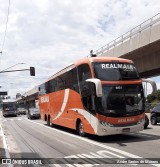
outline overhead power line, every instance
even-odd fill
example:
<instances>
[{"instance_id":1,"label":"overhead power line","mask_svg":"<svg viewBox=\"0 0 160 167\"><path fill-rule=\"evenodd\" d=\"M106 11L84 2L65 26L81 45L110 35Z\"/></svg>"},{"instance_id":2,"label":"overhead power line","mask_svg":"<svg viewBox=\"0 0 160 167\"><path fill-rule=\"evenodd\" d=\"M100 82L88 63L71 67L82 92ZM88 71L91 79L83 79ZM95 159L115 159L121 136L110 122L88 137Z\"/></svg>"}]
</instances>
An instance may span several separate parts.
<instances>
[{"instance_id":1,"label":"overhead power line","mask_svg":"<svg viewBox=\"0 0 160 167\"><path fill-rule=\"evenodd\" d=\"M2 54L2 53L4 46L7 32L8 22L9 18L10 4L10 0L9 0L8 7L7 16L5 30L3 39L2 46L0 53Z\"/></svg>"}]
</instances>

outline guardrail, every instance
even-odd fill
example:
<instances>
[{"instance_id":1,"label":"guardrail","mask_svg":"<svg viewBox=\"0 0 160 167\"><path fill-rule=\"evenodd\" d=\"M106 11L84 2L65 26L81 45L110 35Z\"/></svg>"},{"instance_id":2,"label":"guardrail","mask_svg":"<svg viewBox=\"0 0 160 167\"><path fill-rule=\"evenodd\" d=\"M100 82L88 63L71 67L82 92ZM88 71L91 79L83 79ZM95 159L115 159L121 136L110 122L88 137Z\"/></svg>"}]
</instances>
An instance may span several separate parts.
<instances>
[{"instance_id":1,"label":"guardrail","mask_svg":"<svg viewBox=\"0 0 160 167\"><path fill-rule=\"evenodd\" d=\"M99 50L94 51L94 54L98 55L97 56L102 54L115 47L126 41L131 39L134 36L144 30L150 27L151 28L152 26L160 21L160 13L158 13L158 14L143 22L139 25L135 27L129 31L112 41L98 49Z\"/></svg>"}]
</instances>

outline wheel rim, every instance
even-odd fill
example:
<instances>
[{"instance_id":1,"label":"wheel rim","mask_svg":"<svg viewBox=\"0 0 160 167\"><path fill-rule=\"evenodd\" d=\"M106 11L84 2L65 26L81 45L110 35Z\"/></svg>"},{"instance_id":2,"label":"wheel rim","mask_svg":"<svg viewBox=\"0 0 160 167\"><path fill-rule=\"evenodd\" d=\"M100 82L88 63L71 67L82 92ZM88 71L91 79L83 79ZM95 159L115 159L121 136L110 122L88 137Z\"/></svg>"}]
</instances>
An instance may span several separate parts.
<instances>
[{"instance_id":1,"label":"wheel rim","mask_svg":"<svg viewBox=\"0 0 160 167\"><path fill-rule=\"evenodd\" d=\"M82 134L84 133L83 126L82 122L80 122L79 127L79 133Z\"/></svg>"},{"instance_id":2,"label":"wheel rim","mask_svg":"<svg viewBox=\"0 0 160 167\"><path fill-rule=\"evenodd\" d=\"M154 116L151 120L151 123L154 124L156 123Z\"/></svg>"},{"instance_id":3,"label":"wheel rim","mask_svg":"<svg viewBox=\"0 0 160 167\"><path fill-rule=\"evenodd\" d=\"M51 117L50 119L50 124L51 128L53 125L51 121Z\"/></svg>"}]
</instances>

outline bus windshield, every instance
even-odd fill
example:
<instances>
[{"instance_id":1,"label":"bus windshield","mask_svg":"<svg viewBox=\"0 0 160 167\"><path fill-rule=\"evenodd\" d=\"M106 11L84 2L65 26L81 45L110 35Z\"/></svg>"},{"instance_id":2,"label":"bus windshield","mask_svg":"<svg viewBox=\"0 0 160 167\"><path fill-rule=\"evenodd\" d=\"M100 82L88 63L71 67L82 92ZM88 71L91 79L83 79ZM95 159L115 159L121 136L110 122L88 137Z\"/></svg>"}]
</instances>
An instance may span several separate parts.
<instances>
[{"instance_id":1,"label":"bus windshield","mask_svg":"<svg viewBox=\"0 0 160 167\"><path fill-rule=\"evenodd\" d=\"M129 85L124 86L103 86L102 91L103 92L102 97L96 99L96 106L98 113L100 113L107 116L119 117L120 116L131 116L139 114L143 112L144 112L144 98L142 85Z\"/></svg>"},{"instance_id":2,"label":"bus windshield","mask_svg":"<svg viewBox=\"0 0 160 167\"><path fill-rule=\"evenodd\" d=\"M95 74L95 78L97 78L101 80L110 81L126 80L135 79L139 79L139 75L134 65L135 64L127 63L111 62L93 62L93 66Z\"/></svg>"},{"instance_id":3,"label":"bus windshield","mask_svg":"<svg viewBox=\"0 0 160 167\"><path fill-rule=\"evenodd\" d=\"M16 108L16 103L14 102L10 102L6 103L3 103L3 109L8 110L15 110Z\"/></svg>"}]
</instances>

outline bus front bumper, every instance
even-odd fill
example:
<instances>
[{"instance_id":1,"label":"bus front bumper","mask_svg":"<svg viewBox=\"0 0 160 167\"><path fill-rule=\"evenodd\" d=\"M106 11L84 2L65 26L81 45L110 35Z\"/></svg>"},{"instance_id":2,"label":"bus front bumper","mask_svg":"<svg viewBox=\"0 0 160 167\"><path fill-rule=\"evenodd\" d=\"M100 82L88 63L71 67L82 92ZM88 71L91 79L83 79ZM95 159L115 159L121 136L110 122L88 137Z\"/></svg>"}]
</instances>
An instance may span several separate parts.
<instances>
[{"instance_id":1,"label":"bus front bumper","mask_svg":"<svg viewBox=\"0 0 160 167\"><path fill-rule=\"evenodd\" d=\"M143 122L133 125L131 125L127 126L127 125L122 127L118 127L110 126L103 125L100 123L98 123L99 125L98 124L97 135L100 136L112 135L117 134L125 134L138 132L143 130L144 128L144 121L141 121Z\"/></svg>"}]
</instances>

